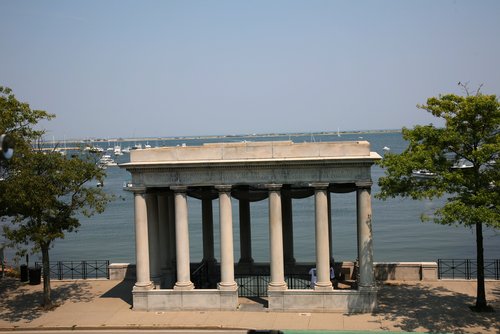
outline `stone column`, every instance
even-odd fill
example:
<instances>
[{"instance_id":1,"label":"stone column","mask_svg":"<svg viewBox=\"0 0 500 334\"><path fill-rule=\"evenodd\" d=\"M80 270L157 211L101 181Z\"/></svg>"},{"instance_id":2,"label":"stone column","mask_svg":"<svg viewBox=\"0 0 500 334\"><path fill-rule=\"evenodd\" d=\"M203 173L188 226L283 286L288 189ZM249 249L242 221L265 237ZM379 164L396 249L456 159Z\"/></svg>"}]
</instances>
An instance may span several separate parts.
<instances>
[{"instance_id":1,"label":"stone column","mask_svg":"<svg viewBox=\"0 0 500 334\"><path fill-rule=\"evenodd\" d=\"M331 194L329 190L327 190L327 194L328 214L328 224L329 244L329 250L331 266L333 267L334 265L333 243L333 236L332 215Z\"/></svg>"},{"instance_id":2,"label":"stone column","mask_svg":"<svg viewBox=\"0 0 500 334\"><path fill-rule=\"evenodd\" d=\"M250 201L247 199L239 199L239 215L240 237L240 257L239 264L249 264L253 263L252 253L251 236L251 224Z\"/></svg>"},{"instance_id":3,"label":"stone column","mask_svg":"<svg viewBox=\"0 0 500 334\"><path fill-rule=\"evenodd\" d=\"M284 259L285 265L294 265L296 261L294 257L293 227L293 221L292 202L291 191L290 187L283 187L281 194L282 213L283 233Z\"/></svg>"},{"instance_id":4,"label":"stone column","mask_svg":"<svg viewBox=\"0 0 500 334\"><path fill-rule=\"evenodd\" d=\"M221 281L218 285L218 290L236 290L237 285L234 279L234 257L233 240L232 217L231 194L230 195L231 186L216 186L216 188L219 192L219 206L220 228L220 249L221 253L220 257Z\"/></svg>"},{"instance_id":5,"label":"stone column","mask_svg":"<svg viewBox=\"0 0 500 334\"><path fill-rule=\"evenodd\" d=\"M327 190L328 184L326 183L312 184L315 190L315 227L316 249L316 257L317 279L315 290L332 290L332 284L330 280L330 258L329 239L328 216Z\"/></svg>"},{"instance_id":6,"label":"stone column","mask_svg":"<svg viewBox=\"0 0 500 334\"><path fill-rule=\"evenodd\" d=\"M177 272L177 281L174 286L174 289L179 290L189 290L194 289L194 285L190 280L190 267L189 244L188 214L187 197L186 193L187 187L177 186L170 188L174 191L175 203L175 218L176 240L176 254L177 262L176 260Z\"/></svg>"},{"instance_id":7,"label":"stone column","mask_svg":"<svg viewBox=\"0 0 500 334\"><path fill-rule=\"evenodd\" d=\"M160 265L162 276L167 272L169 266L168 259L169 235L168 208L168 198L166 193L162 192L157 195L158 203L158 210L159 232L159 257Z\"/></svg>"},{"instance_id":8,"label":"stone column","mask_svg":"<svg viewBox=\"0 0 500 334\"><path fill-rule=\"evenodd\" d=\"M165 288L172 288L175 284L177 280L176 275L176 240L175 217L175 200L173 191L169 191L167 194L167 200L168 208L167 212L168 218L168 229L169 233L168 235L167 254L166 259L167 263L167 267L165 283Z\"/></svg>"},{"instance_id":9,"label":"stone column","mask_svg":"<svg viewBox=\"0 0 500 334\"><path fill-rule=\"evenodd\" d=\"M280 194L281 184L272 184L267 186L269 190L269 214L270 256L270 270L271 276L268 288L270 290L284 290L288 288L284 279L284 265L282 225L281 194Z\"/></svg>"},{"instance_id":10,"label":"stone column","mask_svg":"<svg viewBox=\"0 0 500 334\"><path fill-rule=\"evenodd\" d=\"M148 225L149 246L149 250L150 270L151 280L154 282L155 286L159 287L161 279L161 275L160 252L159 247L160 243L159 238L158 203L157 195L153 193L147 193L146 196L147 207Z\"/></svg>"},{"instance_id":11,"label":"stone column","mask_svg":"<svg viewBox=\"0 0 500 334\"><path fill-rule=\"evenodd\" d=\"M136 282L133 290L148 290L154 288L150 278L149 255L148 228L147 210L145 189L138 189L134 191L134 203L135 225L136 251Z\"/></svg>"},{"instance_id":12,"label":"stone column","mask_svg":"<svg viewBox=\"0 0 500 334\"><path fill-rule=\"evenodd\" d=\"M372 214L371 203L371 182L364 183L357 183L357 219L358 241L359 277L359 281L358 285L361 287L375 287L375 282L373 264L372 224L371 221Z\"/></svg>"},{"instance_id":13,"label":"stone column","mask_svg":"<svg viewBox=\"0 0 500 334\"><path fill-rule=\"evenodd\" d=\"M203 247L203 261L209 263L215 263L214 248L214 242L213 219L213 214L212 199L209 197L202 197L202 225Z\"/></svg>"}]
</instances>

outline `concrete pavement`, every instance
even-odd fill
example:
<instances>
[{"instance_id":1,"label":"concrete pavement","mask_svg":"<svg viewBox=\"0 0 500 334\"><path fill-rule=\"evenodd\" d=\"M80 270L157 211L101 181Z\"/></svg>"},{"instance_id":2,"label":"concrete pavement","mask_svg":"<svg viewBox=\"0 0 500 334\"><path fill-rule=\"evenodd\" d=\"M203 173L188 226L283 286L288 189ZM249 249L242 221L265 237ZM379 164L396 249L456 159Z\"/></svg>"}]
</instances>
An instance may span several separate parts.
<instances>
[{"instance_id":1,"label":"concrete pavement","mask_svg":"<svg viewBox=\"0 0 500 334\"><path fill-rule=\"evenodd\" d=\"M46 311L39 307L42 293L42 285L31 286L10 278L0 279L0 331L23 330L78 329L190 329L280 330L284 332L307 331L386 331L470 333L500 333L500 281L490 281L486 282L488 302L498 311L491 313L473 313L468 306L474 303L476 285L474 281L403 282L399 281L380 283L379 304L376 311L370 314L357 314L298 312L270 312L260 304L245 298L240 299L240 309L236 311L196 311L140 312L131 310L131 289L134 283L130 281L88 280L72 281L52 281L53 299L60 305L52 311Z\"/></svg>"}]
</instances>

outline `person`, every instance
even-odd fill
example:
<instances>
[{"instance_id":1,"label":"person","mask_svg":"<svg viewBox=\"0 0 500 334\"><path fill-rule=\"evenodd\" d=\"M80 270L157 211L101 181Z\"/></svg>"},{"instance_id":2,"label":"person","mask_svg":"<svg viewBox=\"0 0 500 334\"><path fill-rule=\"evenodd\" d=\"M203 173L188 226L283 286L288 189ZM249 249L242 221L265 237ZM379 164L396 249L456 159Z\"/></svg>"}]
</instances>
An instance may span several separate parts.
<instances>
[{"instance_id":1,"label":"person","mask_svg":"<svg viewBox=\"0 0 500 334\"><path fill-rule=\"evenodd\" d=\"M336 289L338 288L338 281L335 276L334 265L335 263L334 258L332 258L330 264L330 280L332 283L333 288Z\"/></svg>"},{"instance_id":2,"label":"person","mask_svg":"<svg viewBox=\"0 0 500 334\"><path fill-rule=\"evenodd\" d=\"M311 289L312 287L313 289L316 284L317 280L317 270L316 268L311 268L309 271L310 276L311 274L310 284ZM330 268L330 280L333 280L335 277L334 269L332 265Z\"/></svg>"},{"instance_id":3,"label":"person","mask_svg":"<svg viewBox=\"0 0 500 334\"><path fill-rule=\"evenodd\" d=\"M309 274L311 275L310 283L310 287L314 289L314 287L317 281L317 277L316 268L312 268L309 270Z\"/></svg>"}]
</instances>

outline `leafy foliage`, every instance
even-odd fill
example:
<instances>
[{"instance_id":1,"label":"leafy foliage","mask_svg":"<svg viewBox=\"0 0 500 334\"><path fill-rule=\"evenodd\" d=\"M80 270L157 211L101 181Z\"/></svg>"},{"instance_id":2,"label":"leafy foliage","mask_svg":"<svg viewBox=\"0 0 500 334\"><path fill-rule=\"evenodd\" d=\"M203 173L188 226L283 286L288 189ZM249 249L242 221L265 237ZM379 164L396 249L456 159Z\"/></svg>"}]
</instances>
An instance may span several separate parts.
<instances>
[{"instance_id":1,"label":"leafy foliage","mask_svg":"<svg viewBox=\"0 0 500 334\"><path fill-rule=\"evenodd\" d=\"M500 201L500 168L499 160L500 144L500 104L495 95L478 94L463 97L451 94L428 99L426 105L419 105L420 108L428 111L437 117L445 119L445 128L437 128L432 125L417 126L412 129L403 128L403 137L408 143L407 149L401 154L387 153L380 164L386 171L386 176L379 179L381 190L377 197L382 199L399 196L415 199L432 198L447 196L447 203L435 212L433 220L437 223L474 225L479 219L485 224L496 228L500 227L499 205ZM414 171L423 169L436 174L433 178L420 179L413 176Z\"/></svg>"},{"instance_id":2,"label":"leafy foliage","mask_svg":"<svg viewBox=\"0 0 500 334\"><path fill-rule=\"evenodd\" d=\"M104 176L104 172L96 166L92 159L82 157L67 158L56 152L33 151L29 154L23 155L25 166L5 180L3 189L10 198L4 204L5 214L13 218L11 226L6 226L5 231L7 238L17 243L28 244L33 244L36 251L58 238L64 238L65 232L72 232L81 225L76 214L81 213L87 216L103 211L108 200L107 196L101 189L89 186L88 182L95 179L102 180Z\"/></svg>"},{"instance_id":3,"label":"leafy foliage","mask_svg":"<svg viewBox=\"0 0 500 334\"><path fill-rule=\"evenodd\" d=\"M18 101L10 88L6 87L0 86L0 134L8 133L13 141L16 148L16 152L22 152L25 150L30 148L30 142L43 136L44 131L35 129L34 127L40 120L50 120L56 116L41 110L35 110L31 109L28 103Z\"/></svg>"}]
</instances>

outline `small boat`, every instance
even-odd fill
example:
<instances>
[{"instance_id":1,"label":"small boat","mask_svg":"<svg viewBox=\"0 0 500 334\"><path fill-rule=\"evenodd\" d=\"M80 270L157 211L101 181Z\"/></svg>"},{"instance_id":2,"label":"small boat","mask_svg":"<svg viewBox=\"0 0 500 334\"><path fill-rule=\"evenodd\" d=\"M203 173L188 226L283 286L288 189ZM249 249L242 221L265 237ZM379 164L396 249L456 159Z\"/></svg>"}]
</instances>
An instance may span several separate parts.
<instances>
[{"instance_id":1,"label":"small boat","mask_svg":"<svg viewBox=\"0 0 500 334\"><path fill-rule=\"evenodd\" d=\"M123 189L125 190L129 188L133 187L133 185L132 181L127 181L123 183Z\"/></svg>"},{"instance_id":2,"label":"small boat","mask_svg":"<svg viewBox=\"0 0 500 334\"><path fill-rule=\"evenodd\" d=\"M111 167L113 166L117 166L117 163L112 159L110 155L105 154L105 155L102 156L99 161L98 164L101 168Z\"/></svg>"},{"instance_id":3,"label":"small boat","mask_svg":"<svg viewBox=\"0 0 500 334\"><path fill-rule=\"evenodd\" d=\"M473 166L472 162L469 161L465 159L460 159L450 168L455 169L465 169L472 168Z\"/></svg>"},{"instance_id":4,"label":"small boat","mask_svg":"<svg viewBox=\"0 0 500 334\"><path fill-rule=\"evenodd\" d=\"M412 172L412 176L416 178L421 178L423 179L428 178L432 178L436 176L438 174L428 171L430 170L424 169L418 169L420 170L415 170Z\"/></svg>"},{"instance_id":5,"label":"small boat","mask_svg":"<svg viewBox=\"0 0 500 334\"><path fill-rule=\"evenodd\" d=\"M384 146L383 149L385 151L390 151L390 148L388 146Z\"/></svg>"},{"instance_id":6,"label":"small boat","mask_svg":"<svg viewBox=\"0 0 500 334\"><path fill-rule=\"evenodd\" d=\"M121 147L122 146L116 145L114 148L114 154L115 156L119 156L123 155L123 153Z\"/></svg>"},{"instance_id":7,"label":"small boat","mask_svg":"<svg viewBox=\"0 0 500 334\"><path fill-rule=\"evenodd\" d=\"M83 149L86 151L88 151L92 153L101 153L105 150L103 148L95 146L88 146Z\"/></svg>"}]
</instances>

